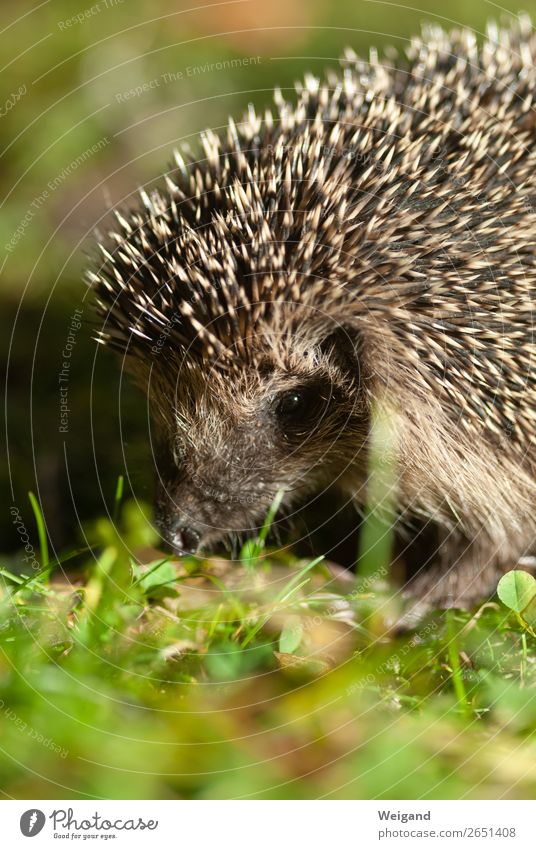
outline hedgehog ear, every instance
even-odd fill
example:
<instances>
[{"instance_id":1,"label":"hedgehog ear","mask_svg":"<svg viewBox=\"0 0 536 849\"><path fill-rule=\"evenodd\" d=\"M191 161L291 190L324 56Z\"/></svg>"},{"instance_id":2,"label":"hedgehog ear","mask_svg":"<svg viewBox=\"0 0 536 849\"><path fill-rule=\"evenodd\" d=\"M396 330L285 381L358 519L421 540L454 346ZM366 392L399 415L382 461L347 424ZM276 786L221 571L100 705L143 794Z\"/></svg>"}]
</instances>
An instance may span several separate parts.
<instances>
[{"instance_id":1,"label":"hedgehog ear","mask_svg":"<svg viewBox=\"0 0 536 849\"><path fill-rule=\"evenodd\" d=\"M323 353L332 359L345 371L355 374L356 366L359 367L359 357L360 341L359 332L355 326L338 324L335 328L332 327L327 333L321 343L320 348Z\"/></svg>"}]
</instances>

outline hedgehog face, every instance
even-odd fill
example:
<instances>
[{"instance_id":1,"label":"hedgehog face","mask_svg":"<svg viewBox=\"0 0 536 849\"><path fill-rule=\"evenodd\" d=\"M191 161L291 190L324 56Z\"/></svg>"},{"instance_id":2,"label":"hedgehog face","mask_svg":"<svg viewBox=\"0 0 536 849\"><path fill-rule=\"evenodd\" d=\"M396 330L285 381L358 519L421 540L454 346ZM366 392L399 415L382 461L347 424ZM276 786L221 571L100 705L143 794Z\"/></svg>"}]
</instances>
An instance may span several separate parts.
<instances>
[{"instance_id":1,"label":"hedgehog face","mask_svg":"<svg viewBox=\"0 0 536 849\"><path fill-rule=\"evenodd\" d=\"M208 364L184 364L179 371L170 406L159 418L166 424L160 428L157 453L156 521L164 541L178 553L191 552L224 539L241 540L255 533L263 521L278 491L284 490L282 508L287 513L326 486L340 482L348 470L360 462L360 449L366 437L366 417L355 366L347 353L331 343L308 350L295 346L291 354L267 353L239 374L230 374ZM163 398L161 386L157 387L158 398Z\"/></svg>"}]
</instances>

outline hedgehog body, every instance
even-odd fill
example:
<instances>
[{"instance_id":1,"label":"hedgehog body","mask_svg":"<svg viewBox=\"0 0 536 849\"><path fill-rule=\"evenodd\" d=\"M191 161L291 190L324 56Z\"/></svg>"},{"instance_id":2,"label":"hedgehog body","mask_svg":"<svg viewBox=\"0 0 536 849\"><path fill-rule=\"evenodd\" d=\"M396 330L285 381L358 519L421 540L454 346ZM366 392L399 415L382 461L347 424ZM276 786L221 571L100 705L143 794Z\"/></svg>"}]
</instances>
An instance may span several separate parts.
<instances>
[{"instance_id":1,"label":"hedgehog body","mask_svg":"<svg viewBox=\"0 0 536 849\"><path fill-rule=\"evenodd\" d=\"M90 274L103 320L99 340L121 351L132 374L148 390L157 431L157 505L163 534L180 550L191 550L260 523L277 491L282 489L287 510L332 483L361 505L370 490L371 427L379 410L386 410L395 437L386 450L394 468L400 525L421 517L438 525L441 537L435 567L416 576L410 592L429 603L464 605L493 590L498 575L534 548L536 495L536 379L533 317L536 289L536 36L525 18L505 30L491 27L482 46L468 30L448 33L434 26L412 41L404 56L387 61L372 54L368 63L348 51L339 70L321 80L308 75L292 103L276 92L276 108L259 116L252 110L223 134L204 133L199 154L178 154L161 187L142 192L138 208L117 213L118 227L102 250L103 263Z\"/></svg>"}]
</instances>

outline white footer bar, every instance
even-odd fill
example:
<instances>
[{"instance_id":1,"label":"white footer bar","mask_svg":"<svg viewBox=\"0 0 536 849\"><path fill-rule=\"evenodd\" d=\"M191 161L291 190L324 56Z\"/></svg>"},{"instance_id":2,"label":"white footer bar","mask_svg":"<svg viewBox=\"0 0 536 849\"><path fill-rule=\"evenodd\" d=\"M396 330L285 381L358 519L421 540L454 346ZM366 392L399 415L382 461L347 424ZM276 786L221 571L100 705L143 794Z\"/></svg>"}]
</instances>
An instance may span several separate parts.
<instances>
[{"instance_id":1,"label":"white footer bar","mask_svg":"<svg viewBox=\"0 0 536 849\"><path fill-rule=\"evenodd\" d=\"M531 801L442 801L421 802L387 801L89 801L9 801L1 802L0 811L2 824L1 845L8 847L33 847L64 846L68 844L158 847L194 847L198 849L234 849L246 845L255 849L285 849L289 847L306 847L310 849L330 849L335 846L368 849L373 846L421 849L448 847L478 847L528 849L536 848L535 803Z\"/></svg>"}]
</instances>

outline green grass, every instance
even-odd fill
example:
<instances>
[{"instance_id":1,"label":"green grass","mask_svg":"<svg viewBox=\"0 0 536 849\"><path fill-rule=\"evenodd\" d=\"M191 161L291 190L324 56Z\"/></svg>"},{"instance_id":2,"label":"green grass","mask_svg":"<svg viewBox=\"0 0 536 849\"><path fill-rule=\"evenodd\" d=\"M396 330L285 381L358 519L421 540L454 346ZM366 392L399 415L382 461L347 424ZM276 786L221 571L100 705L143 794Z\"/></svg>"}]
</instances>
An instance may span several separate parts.
<instances>
[{"instance_id":1,"label":"green grass","mask_svg":"<svg viewBox=\"0 0 536 849\"><path fill-rule=\"evenodd\" d=\"M336 575L321 557L309 563L266 549L267 527L235 563L221 559L171 561L156 551L147 512L130 502L120 506L120 484L112 514L86 529L93 548L65 553L62 564L49 557L40 510L33 499L44 569L29 576L16 560L2 569L0 581L0 785L5 795L17 798L500 798L533 798L536 788L535 642L506 607L494 602L473 613L436 612L413 633L394 636L387 625L396 611L396 597L379 570L365 578Z\"/></svg>"}]
</instances>

